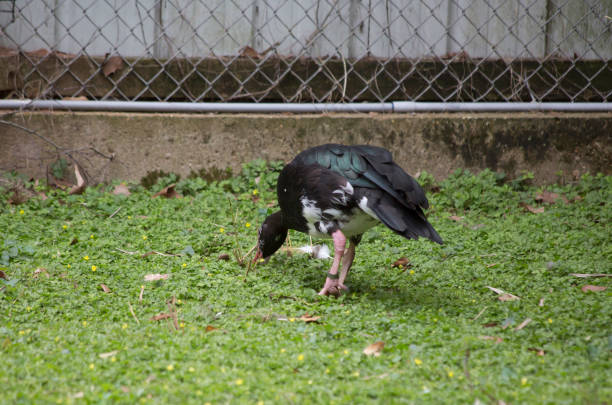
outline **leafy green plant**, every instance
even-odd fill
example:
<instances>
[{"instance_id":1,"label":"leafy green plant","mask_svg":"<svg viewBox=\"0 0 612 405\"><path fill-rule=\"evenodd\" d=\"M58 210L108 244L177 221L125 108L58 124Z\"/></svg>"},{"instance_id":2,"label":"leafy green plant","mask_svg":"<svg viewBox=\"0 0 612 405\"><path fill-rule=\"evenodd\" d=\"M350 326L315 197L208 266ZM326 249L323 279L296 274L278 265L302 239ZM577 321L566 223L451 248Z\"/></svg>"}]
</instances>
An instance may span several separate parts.
<instances>
[{"instance_id":1,"label":"leafy green plant","mask_svg":"<svg viewBox=\"0 0 612 405\"><path fill-rule=\"evenodd\" d=\"M493 172L474 174L460 170L440 183L440 193L430 192L429 219L445 241L442 247L423 240L409 242L380 226L367 232L357 249L355 263L347 281L351 291L337 299L317 296L330 264L287 249L245 273L246 254L255 244L258 226L276 201L275 182L282 164L258 161L245 166L243 173L225 180L185 179L176 184L185 198L152 198L153 193L178 178L164 175L149 188L130 184L131 196L113 195L113 186L88 187L82 196L45 188L46 201L37 196L15 207L0 193L0 251L9 258L0 263L0 403L27 403L369 403L601 403L612 397L609 375L611 360L612 278L574 276L611 273L612 176L585 175L573 183L536 188L523 181L517 187ZM292 248L311 243L306 235L290 233ZM561 196L552 203L536 202L536 197L545 191ZM378 342L376 352L366 356L363 350ZM401 256L409 259L406 265L392 267Z\"/></svg>"}]
</instances>

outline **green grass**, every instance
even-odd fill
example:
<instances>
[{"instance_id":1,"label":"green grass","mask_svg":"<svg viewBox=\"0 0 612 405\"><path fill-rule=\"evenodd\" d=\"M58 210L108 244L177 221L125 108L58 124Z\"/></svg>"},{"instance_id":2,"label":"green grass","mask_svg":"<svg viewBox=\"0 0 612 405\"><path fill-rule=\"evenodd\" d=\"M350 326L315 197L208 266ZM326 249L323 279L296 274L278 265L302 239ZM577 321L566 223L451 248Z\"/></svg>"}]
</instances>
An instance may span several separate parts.
<instances>
[{"instance_id":1,"label":"green grass","mask_svg":"<svg viewBox=\"0 0 612 405\"><path fill-rule=\"evenodd\" d=\"M89 187L82 196L41 188L49 199L34 198L18 206L8 204L9 192L0 192L0 267L11 280L0 282L0 403L323 403L491 403L609 403L611 399L612 302L609 278L579 279L569 273L612 273L611 199L612 177L586 175L576 183L548 187L573 202L546 205L543 214L528 213L520 203L536 206L537 188L525 185L529 178L504 183L500 175L486 171L476 176L459 171L437 186L424 174L432 206L428 216L445 241L443 247L424 240L406 241L379 225L364 236L347 282L352 291L338 299L317 296L330 262L280 252L247 276L232 254L238 246L244 254L256 241L256 229L275 199L274 184L279 166L257 162L246 167L241 176L209 184L200 178L181 181L176 188L186 197L178 199L150 198L173 178L164 178L151 190L133 184L131 196L112 195L113 186ZM153 316L166 312L174 295L180 327L176 332L170 320L152 321ZM362 355L363 348L378 340L386 343L380 357ZM521 300L501 302L487 285L518 295ZM390 264L403 255L411 259L411 268L392 268ZM168 280L144 282L145 274L171 274ZM608 286L605 292L582 292L585 284ZM291 232L293 246L307 244L306 236ZM306 323L298 319L305 313L322 317L318 323ZM150 251L174 253L182 256L140 255ZM515 329L526 318L533 320L521 330ZM233 257L226 262L217 258L224 252ZM99 284L107 285L112 293L104 293ZM464 217L460 222L451 219L452 214ZM104 359L98 355L118 351Z\"/></svg>"}]
</instances>

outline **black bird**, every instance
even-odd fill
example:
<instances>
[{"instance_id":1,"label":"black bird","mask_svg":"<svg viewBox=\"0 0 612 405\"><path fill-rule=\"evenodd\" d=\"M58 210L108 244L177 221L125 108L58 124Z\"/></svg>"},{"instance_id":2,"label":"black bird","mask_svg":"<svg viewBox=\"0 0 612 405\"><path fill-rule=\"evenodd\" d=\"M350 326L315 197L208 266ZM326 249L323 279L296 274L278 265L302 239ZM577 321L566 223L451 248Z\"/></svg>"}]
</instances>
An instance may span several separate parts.
<instances>
[{"instance_id":1,"label":"black bird","mask_svg":"<svg viewBox=\"0 0 612 405\"><path fill-rule=\"evenodd\" d=\"M427 220L422 210L428 208L429 204L424 192L418 183L393 161L389 150L369 145L349 146L334 144L327 144L308 149L297 155L280 173L277 185L277 194L280 210L267 217L260 228L258 238L258 250L254 260L267 259L283 245L289 228L306 233L314 237L333 238L335 252L332 266L328 273L321 295L338 294L341 289L346 289L344 282L354 259L355 249L365 231L381 222L396 233L408 239L416 239L421 236L442 244L442 239ZM351 242L346 250L346 238ZM343 265L338 276L338 271L342 261Z\"/></svg>"}]
</instances>

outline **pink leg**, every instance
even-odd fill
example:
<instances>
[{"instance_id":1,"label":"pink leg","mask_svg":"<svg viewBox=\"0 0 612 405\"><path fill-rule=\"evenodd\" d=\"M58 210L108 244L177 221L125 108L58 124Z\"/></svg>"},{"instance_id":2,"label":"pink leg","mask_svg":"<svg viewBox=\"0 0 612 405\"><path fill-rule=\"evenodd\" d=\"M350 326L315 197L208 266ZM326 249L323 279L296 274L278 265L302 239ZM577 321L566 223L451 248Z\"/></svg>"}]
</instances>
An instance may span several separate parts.
<instances>
[{"instance_id":1,"label":"pink leg","mask_svg":"<svg viewBox=\"0 0 612 405\"><path fill-rule=\"evenodd\" d=\"M339 288L338 270L343 256L346 244L346 238L340 230L338 230L331 234L333 239L335 252L332 266L330 269L323 288L319 293L319 295L338 294Z\"/></svg>"},{"instance_id":2,"label":"pink leg","mask_svg":"<svg viewBox=\"0 0 612 405\"><path fill-rule=\"evenodd\" d=\"M341 273L338 281L339 283L338 288L346 290L348 289L344 284L344 282L352 265L355 255L355 251L356 245L351 241L348 248L345 253L343 259Z\"/></svg>"}]
</instances>

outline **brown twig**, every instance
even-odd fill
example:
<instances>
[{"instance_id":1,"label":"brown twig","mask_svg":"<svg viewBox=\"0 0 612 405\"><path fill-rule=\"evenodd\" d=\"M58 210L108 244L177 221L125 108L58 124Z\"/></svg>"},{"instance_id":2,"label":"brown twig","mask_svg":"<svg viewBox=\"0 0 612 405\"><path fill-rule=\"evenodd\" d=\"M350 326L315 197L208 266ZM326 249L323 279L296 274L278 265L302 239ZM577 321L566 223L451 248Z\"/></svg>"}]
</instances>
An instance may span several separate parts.
<instances>
[{"instance_id":1,"label":"brown twig","mask_svg":"<svg viewBox=\"0 0 612 405\"><path fill-rule=\"evenodd\" d=\"M168 301L167 302L168 309L170 317L172 318L173 324L176 330L180 330L179 329L178 319L175 306L176 299L175 296L171 296L173 297Z\"/></svg>"},{"instance_id":2,"label":"brown twig","mask_svg":"<svg viewBox=\"0 0 612 405\"><path fill-rule=\"evenodd\" d=\"M135 314L135 313L132 306L130 302L128 302L129 309L131 313L131 314L136 321L138 325L140 324L139 320Z\"/></svg>"}]
</instances>

